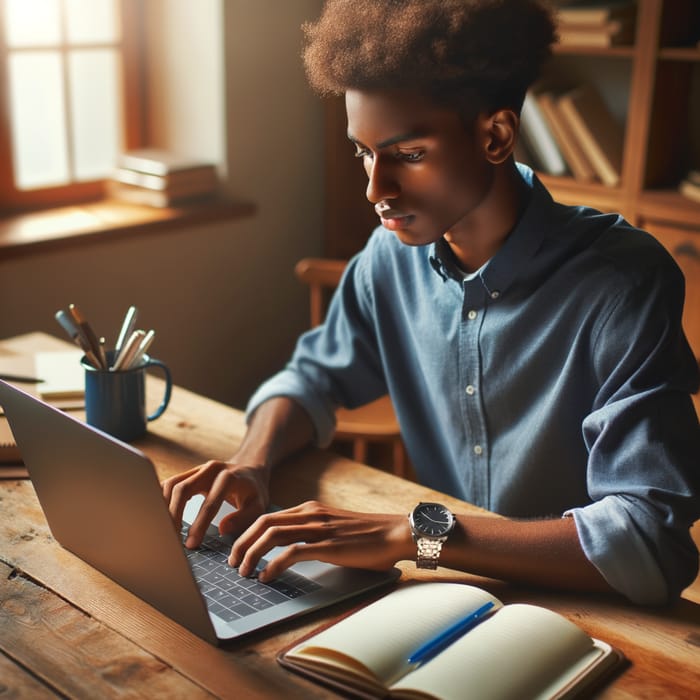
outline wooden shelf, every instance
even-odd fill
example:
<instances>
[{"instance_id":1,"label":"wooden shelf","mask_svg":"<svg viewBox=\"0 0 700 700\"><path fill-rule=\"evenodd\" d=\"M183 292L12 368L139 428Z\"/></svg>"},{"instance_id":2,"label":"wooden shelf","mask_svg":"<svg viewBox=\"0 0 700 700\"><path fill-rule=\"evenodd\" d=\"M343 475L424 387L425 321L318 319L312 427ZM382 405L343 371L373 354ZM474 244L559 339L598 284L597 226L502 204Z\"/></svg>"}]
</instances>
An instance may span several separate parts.
<instances>
[{"instance_id":1,"label":"wooden shelf","mask_svg":"<svg viewBox=\"0 0 700 700\"><path fill-rule=\"evenodd\" d=\"M690 47L675 47L673 48L662 48L659 52L659 59L662 60L675 61L692 62L696 62L700 63L700 48Z\"/></svg>"},{"instance_id":2,"label":"wooden shelf","mask_svg":"<svg viewBox=\"0 0 700 700\"><path fill-rule=\"evenodd\" d=\"M570 192L576 195L599 199L605 201L619 201L624 191L622 186L616 187L610 187L597 182L589 183L582 183L569 176L553 176L542 173L538 173L538 177L548 188L562 192Z\"/></svg>"},{"instance_id":3,"label":"wooden shelf","mask_svg":"<svg viewBox=\"0 0 700 700\"><path fill-rule=\"evenodd\" d=\"M87 203L9 216L0 219L0 262L9 258L90 243L96 243L112 240L117 236L121 237L171 231L176 227L249 216L255 212L255 205L245 202L235 202L219 196L212 196L175 207L159 208L130 204L111 199L103 199Z\"/></svg>"},{"instance_id":4,"label":"wooden shelf","mask_svg":"<svg viewBox=\"0 0 700 700\"><path fill-rule=\"evenodd\" d=\"M562 55L583 56L630 59L634 57L636 52L635 46L631 45L608 47L568 46L556 45L554 48L554 55Z\"/></svg>"},{"instance_id":5,"label":"wooden shelf","mask_svg":"<svg viewBox=\"0 0 700 700\"><path fill-rule=\"evenodd\" d=\"M666 190L647 190L642 193L637 204L638 214L645 220L657 220L697 230L700 238L700 204L684 196L672 189Z\"/></svg>"}]
</instances>

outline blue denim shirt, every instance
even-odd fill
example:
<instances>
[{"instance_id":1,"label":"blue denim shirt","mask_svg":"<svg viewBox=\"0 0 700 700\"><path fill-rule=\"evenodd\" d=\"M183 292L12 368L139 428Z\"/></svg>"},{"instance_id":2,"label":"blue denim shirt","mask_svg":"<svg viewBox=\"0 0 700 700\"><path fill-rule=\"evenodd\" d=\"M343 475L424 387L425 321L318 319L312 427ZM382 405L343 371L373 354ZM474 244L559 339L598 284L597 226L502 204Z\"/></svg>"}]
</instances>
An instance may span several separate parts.
<instances>
[{"instance_id":1,"label":"blue denim shirt","mask_svg":"<svg viewBox=\"0 0 700 700\"><path fill-rule=\"evenodd\" d=\"M446 242L420 247L406 246L389 230L377 228L363 251L351 260L331 304L325 324L301 337L288 367L262 385L249 402L249 415L262 401L277 395L289 396L304 406L313 420L320 446L332 439L335 406L356 407L388 392L395 406L406 447L420 483L507 516L519 518L573 516L585 554L612 586L635 602L657 604L676 597L695 576L699 559L687 529L700 515L700 427L689 394L698 388L698 369L680 325L685 281L672 259L651 236L630 226L620 216L557 204L528 168L520 169L532 192L528 207L501 249L471 280L456 269Z\"/></svg>"}]
</instances>

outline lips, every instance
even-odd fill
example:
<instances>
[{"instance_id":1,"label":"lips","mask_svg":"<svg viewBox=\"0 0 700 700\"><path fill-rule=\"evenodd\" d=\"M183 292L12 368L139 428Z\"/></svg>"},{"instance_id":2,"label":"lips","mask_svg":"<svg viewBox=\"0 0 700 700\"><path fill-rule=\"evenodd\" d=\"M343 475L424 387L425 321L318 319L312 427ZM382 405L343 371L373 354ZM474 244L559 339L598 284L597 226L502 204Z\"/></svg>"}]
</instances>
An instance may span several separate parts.
<instances>
[{"instance_id":1,"label":"lips","mask_svg":"<svg viewBox=\"0 0 700 700\"><path fill-rule=\"evenodd\" d=\"M415 216L410 214L407 214L395 209L384 207L380 204L375 206L375 210L380 219L383 226L390 230L396 230L406 228L414 220Z\"/></svg>"}]
</instances>

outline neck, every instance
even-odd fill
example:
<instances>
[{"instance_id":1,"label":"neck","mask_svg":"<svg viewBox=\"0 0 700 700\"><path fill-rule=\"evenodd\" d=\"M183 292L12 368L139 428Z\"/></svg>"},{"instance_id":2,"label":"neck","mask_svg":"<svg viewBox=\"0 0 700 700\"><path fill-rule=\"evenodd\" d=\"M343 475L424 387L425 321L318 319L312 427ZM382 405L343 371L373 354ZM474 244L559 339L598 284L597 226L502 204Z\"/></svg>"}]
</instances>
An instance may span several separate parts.
<instances>
[{"instance_id":1,"label":"neck","mask_svg":"<svg viewBox=\"0 0 700 700\"><path fill-rule=\"evenodd\" d=\"M480 205L458 229L447 232L444 236L452 251L460 268L466 272L472 272L478 269L495 255L511 233L525 208L529 197L529 190L512 159L509 164L495 168L493 183Z\"/></svg>"}]
</instances>

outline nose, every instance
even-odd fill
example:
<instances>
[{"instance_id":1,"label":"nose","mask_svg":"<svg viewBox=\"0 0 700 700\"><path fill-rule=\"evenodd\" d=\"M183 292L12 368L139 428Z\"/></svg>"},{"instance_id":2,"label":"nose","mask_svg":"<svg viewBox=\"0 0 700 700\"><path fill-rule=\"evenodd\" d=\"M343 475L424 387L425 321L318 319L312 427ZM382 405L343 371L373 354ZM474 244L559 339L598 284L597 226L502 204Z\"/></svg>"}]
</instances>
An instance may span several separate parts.
<instances>
[{"instance_id":1,"label":"nose","mask_svg":"<svg viewBox=\"0 0 700 700\"><path fill-rule=\"evenodd\" d=\"M366 191L366 197L371 203L376 204L381 201L398 197L400 193L400 186L394 174L390 163L388 163L380 156L375 156L365 167L368 178L368 183Z\"/></svg>"}]
</instances>

